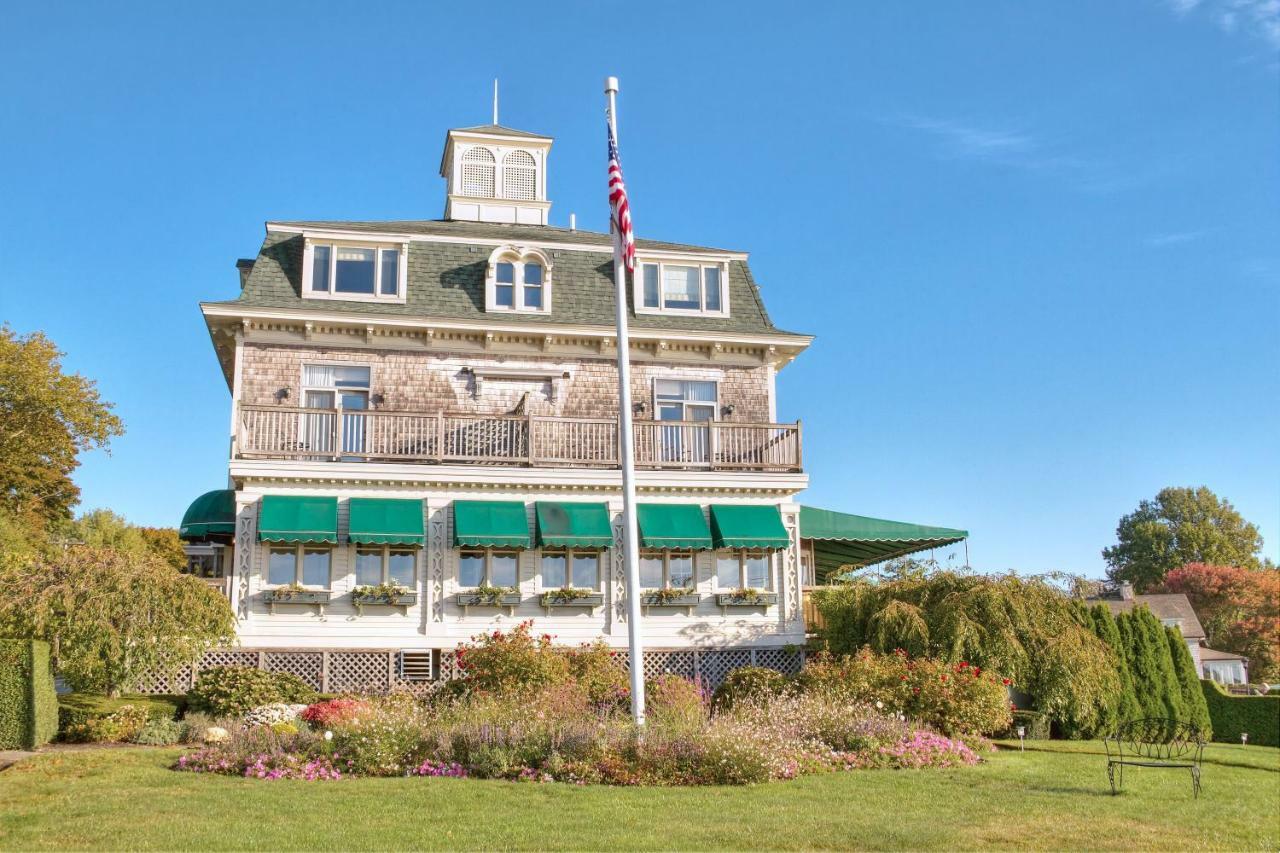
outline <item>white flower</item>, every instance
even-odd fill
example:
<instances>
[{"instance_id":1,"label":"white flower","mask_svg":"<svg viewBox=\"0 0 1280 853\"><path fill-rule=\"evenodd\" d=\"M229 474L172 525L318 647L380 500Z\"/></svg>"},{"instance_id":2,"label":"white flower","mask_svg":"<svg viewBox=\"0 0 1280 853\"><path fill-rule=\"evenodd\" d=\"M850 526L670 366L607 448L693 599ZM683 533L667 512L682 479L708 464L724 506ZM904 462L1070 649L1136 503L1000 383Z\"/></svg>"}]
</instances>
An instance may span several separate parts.
<instances>
[{"instance_id":1,"label":"white flower","mask_svg":"<svg viewBox=\"0 0 1280 853\"><path fill-rule=\"evenodd\" d=\"M326 730L324 733L324 739L327 741L331 741L333 737L333 732L330 730Z\"/></svg>"},{"instance_id":2,"label":"white flower","mask_svg":"<svg viewBox=\"0 0 1280 853\"><path fill-rule=\"evenodd\" d=\"M877 709L883 709L884 706L882 701L876 701L875 705Z\"/></svg>"}]
</instances>

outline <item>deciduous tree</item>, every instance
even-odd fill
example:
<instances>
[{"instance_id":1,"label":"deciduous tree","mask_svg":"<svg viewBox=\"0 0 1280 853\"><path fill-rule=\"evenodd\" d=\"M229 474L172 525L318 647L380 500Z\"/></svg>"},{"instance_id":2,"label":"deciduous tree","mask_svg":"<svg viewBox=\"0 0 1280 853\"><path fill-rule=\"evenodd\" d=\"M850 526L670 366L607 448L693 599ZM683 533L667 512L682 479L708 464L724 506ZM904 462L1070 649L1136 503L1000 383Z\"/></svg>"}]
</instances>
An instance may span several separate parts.
<instances>
[{"instance_id":1,"label":"deciduous tree","mask_svg":"<svg viewBox=\"0 0 1280 853\"><path fill-rule=\"evenodd\" d=\"M1280 682L1280 570L1265 568L1253 570L1238 567L1192 563L1173 570L1165 578L1160 591L1187 594L1206 632L1209 646L1248 657L1251 681Z\"/></svg>"},{"instance_id":2,"label":"deciduous tree","mask_svg":"<svg viewBox=\"0 0 1280 853\"><path fill-rule=\"evenodd\" d=\"M1151 500L1143 500L1135 511L1123 517L1116 528L1117 544L1104 549L1102 553L1109 566L1108 575L1113 582L1130 582L1140 592L1146 592L1160 584L1167 573L1188 563L1200 562L1256 568L1260 566L1258 555L1263 543L1257 527L1246 521L1229 502L1202 486L1197 488L1164 488Z\"/></svg>"}]
</instances>

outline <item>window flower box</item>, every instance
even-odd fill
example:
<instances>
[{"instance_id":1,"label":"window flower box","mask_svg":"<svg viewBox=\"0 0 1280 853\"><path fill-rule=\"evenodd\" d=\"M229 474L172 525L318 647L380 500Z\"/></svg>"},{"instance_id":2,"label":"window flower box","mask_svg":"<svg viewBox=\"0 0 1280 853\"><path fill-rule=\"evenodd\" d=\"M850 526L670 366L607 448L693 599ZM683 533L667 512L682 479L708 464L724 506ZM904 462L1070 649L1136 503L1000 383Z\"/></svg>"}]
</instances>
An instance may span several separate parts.
<instances>
[{"instance_id":1,"label":"window flower box","mask_svg":"<svg viewBox=\"0 0 1280 853\"><path fill-rule=\"evenodd\" d=\"M588 608L593 609L603 605L603 595L598 593L592 593L582 589L568 588L544 591L540 597L540 605L546 609L559 608Z\"/></svg>"},{"instance_id":2,"label":"window flower box","mask_svg":"<svg viewBox=\"0 0 1280 853\"><path fill-rule=\"evenodd\" d=\"M480 587L475 589L459 592L455 598L456 604L466 610L473 607L488 608L503 608L510 614L521 601L521 594L514 589L503 587Z\"/></svg>"},{"instance_id":3,"label":"window flower box","mask_svg":"<svg viewBox=\"0 0 1280 853\"><path fill-rule=\"evenodd\" d=\"M688 613L701 602L701 597L691 590L652 590L641 593L640 602L647 612L650 608L683 608Z\"/></svg>"},{"instance_id":4,"label":"window flower box","mask_svg":"<svg viewBox=\"0 0 1280 853\"><path fill-rule=\"evenodd\" d=\"M268 604L270 611L274 614L278 605L302 605L315 607L319 613L323 614L325 607L331 602L331 593L327 590L321 590L307 589L296 586L282 586L264 591L263 600Z\"/></svg>"},{"instance_id":5,"label":"window flower box","mask_svg":"<svg viewBox=\"0 0 1280 853\"><path fill-rule=\"evenodd\" d=\"M367 606L378 606L401 607L406 609L417 604L417 593L407 588L388 584L376 586L361 586L352 590L351 599L358 612L363 616L363 608Z\"/></svg>"},{"instance_id":6,"label":"window flower box","mask_svg":"<svg viewBox=\"0 0 1280 853\"><path fill-rule=\"evenodd\" d=\"M767 607L777 604L777 593L752 590L734 590L736 591L717 593L716 598L717 603L721 608L734 607Z\"/></svg>"}]
</instances>

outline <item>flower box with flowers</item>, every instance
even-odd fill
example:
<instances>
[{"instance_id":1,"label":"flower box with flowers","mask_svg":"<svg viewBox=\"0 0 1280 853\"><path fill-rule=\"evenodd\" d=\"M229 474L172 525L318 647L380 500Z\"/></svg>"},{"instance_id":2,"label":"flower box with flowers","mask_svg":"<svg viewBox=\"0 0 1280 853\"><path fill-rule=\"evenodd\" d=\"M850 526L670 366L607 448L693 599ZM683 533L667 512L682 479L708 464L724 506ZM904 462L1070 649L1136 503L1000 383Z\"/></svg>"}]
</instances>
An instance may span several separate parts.
<instances>
[{"instance_id":1,"label":"flower box with flowers","mask_svg":"<svg viewBox=\"0 0 1280 853\"><path fill-rule=\"evenodd\" d=\"M268 589L264 591L263 599L274 614L277 605L304 605L315 606L322 612L331 601L331 593L327 590L308 589L296 583Z\"/></svg>"},{"instance_id":2,"label":"flower box with flowers","mask_svg":"<svg viewBox=\"0 0 1280 853\"><path fill-rule=\"evenodd\" d=\"M480 586L473 589L460 591L455 598L456 604L465 609L475 607L504 608L511 612L521 601L521 594L516 590L509 587Z\"/></svg>"},{"instance_id":3,"label":"flower box with flowers","mask_svg":"<svg viewBox=\"0 0 1280 853\"><path fill-rule=\"evenodd\" d=\"M364 606L384 606L409 608L417 603L417 593L404 586L393 584L382 584L375 586L358 586L353 589L351 594L352 602L362 614Z\"/></svg>"},{"instance_id":4,"label":"flower box with flowers","mask_svg":"<svg viewBox=\"0 0 1280 853\"><path fill-rule=\"evenodd\" d=\"M603 595L578 588L563 588L544 591L540 597L541 606L548 609L555 608L577 607L582 608L595 608L603 605Z\"/></svg>"},{"instance_id":5,"label":"flower box with flowers","mask_svg":"<svg viewBox=\"0 0 1280 853\"><path fill-rule=\"evenodd\" d=\"M717 593L716 598L717 604L721 607L765 607L777 604L777 594L751 589L739 589L729 592Z\"/></svg>"},{"instance_id":6,"label":"flower box with flowers","mask_svg":"<svg viewBox=\"0 0 1280 853\"><path fill-rule=\"evenodd\" d=\"M700 597L693 589L685 589L671 589L649 590L642 593L640 598L641 604L644 608L684 608L688 610L699 605Z\"/></svg>"}]
</instances>

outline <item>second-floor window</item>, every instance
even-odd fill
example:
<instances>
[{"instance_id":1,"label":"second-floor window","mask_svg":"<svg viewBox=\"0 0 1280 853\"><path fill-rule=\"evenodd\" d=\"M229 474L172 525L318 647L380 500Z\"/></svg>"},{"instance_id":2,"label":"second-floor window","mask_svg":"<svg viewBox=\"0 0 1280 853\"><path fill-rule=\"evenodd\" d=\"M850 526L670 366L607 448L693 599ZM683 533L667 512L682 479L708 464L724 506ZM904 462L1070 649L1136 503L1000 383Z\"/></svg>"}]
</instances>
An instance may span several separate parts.
<instances>
[{"instance_id":1,"label":"second-floor window","mask_svg":"<svg viewBox=\"0 0 1280 853\"><path fill-rule=\"evenodd\" d=\"M641 313L691 313L723 316L728 314L724 290L725 268L720 264L683 264L665 262L641 262L637 276L637 311Z\"/></svg>"},{"instance_id":2,"label":"second-floor window","mask_svg":"<svg viewBox=\"0 0 1280 853\"><path fill-rule=\"evenodd\" d=\"M550 267L547 258L538 250L503 247L491 254L486 282L486 311L545 312L550 309Z\"/></svg>"},{"instance_id":3,"label":"second-floor window","mask_svg":"<svg viewBox=\"0 0 1280 853\"><path fill-rule=\"evenodd\" d=\"M273 545L268 552L267 582L269 586L285 586L296 583L304 586L328 589L330 582L331 548L300 545Z\"/></svg>"},{"instance_id":4,"label":"second-floor window","mask_svg":"<svg viewBox=\"0 0 1280 853\"><path fill-rule=\"evenodd\" d=\"M730 591L741 588L760 590L771 589L770 555L765 551L738 550L719 552L716 557L716 585L719 590Z\"/></svg>"},{"instance_id":5,"label":"second-floor window","mask_svg":"<svg viewBox=\"0 0 1280 853\"><path fill-rule=\"evenodd\" d=\"M692 551L661 550L641 552L639 569L640 585L643 589L691 589L694 585L694 556Z\"/></svg>"},{"instance_id":6,"label":"second-floor window","mask_svg":"<svg viewBox=\"0 0 1280 853\"><path fill-rule=\"evenodd\" d=\"M304 294L307 298L324 298L366 301L404 301L405 283L403 256L404 247L373 244L361 245L331 242L309 241L305 251Z\"/></svg>"},{"instance_id":7,"label":"second-floor window","mask_svg":"<svg viewBox=\"0 0 1280 853\"><path fill-rule=\"evenodd\" d=\"M411 588L415 586L415 565L416 559L414 550L384 546L366 547L362 546L356 549L355 572L357 585L377 586L386 583Z\"/></svg>"},{"instance_id":8,"label":"second-floor window","mask_svg":"<svg viewBox=\"0 0 1280 853\"><path fill-rule=\"evenodd\" d=\"M541 553L541 584L544 589L575 588L595 590L599 588L600 566L600 552L596 550L566 549L568 550L546 550Z\"/></svg>"},{"instance_id":9,"label":"second-floor window","mask_svg":"<svg viewBox=\"0 0 1280 853\"><path fill-rule=\"evenodd\" d=\"M475 588L485 586L515 589L518 585L518 551L486 548L484 549L463 549L459 554L458 585L463 588Z\"/></svg>"}]
</instances>

